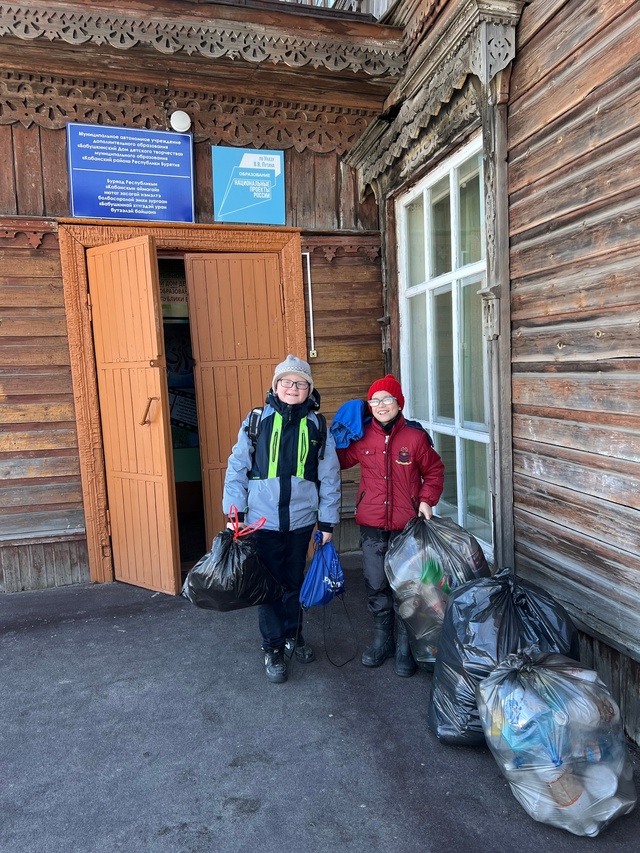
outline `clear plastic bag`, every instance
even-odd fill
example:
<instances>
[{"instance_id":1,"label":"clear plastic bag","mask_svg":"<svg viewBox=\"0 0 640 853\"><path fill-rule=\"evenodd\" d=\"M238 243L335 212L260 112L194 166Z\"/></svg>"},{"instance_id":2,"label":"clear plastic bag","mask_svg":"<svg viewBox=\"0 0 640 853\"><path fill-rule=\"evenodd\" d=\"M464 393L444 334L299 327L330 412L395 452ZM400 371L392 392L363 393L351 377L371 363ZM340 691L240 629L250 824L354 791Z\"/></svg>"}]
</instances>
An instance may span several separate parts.
<instances>
[{"instance_id":1,"label":"clear plastic bag","mask_svg":"<svg viewBox=\"0 0 640 853\"><path fill-rule=\"evenodd\" d=\"M576 660L579 656L577 631L565 609L548 594L528 584L516 580L509 569L505 568L493 577L470 582L451 592L449 596L435 664L427 720L429 727L443 742L462 745L481 745L485 740L478 714L476 695L477 683L488 675L497 664L513 654L535 645L542 651L560 653Z\"/></svg>"},{"instance_id":2,"label":"clear plastic bag","mask_svg":"<svg viewBox=\"0 0 640 853\"><path fill-rule=\"evenodd\" d=\"M410 520L400 535L394 540L385 557L385 571L398 605L398 613L405 623L413 656L420 667L431 671L435 662L448 594L451 590L473 579L490 576L490 572L480 545L471 534L449 519L434 517L428 521L421 516Z\"/></svg>"},{"instance_id":3,"label":"clear plastic bag","mask_svg":"<svg viewBox=\"0 0 640 853\"><path fill-rule=\"evenodd\" d=\"M594 836L615 819L633 810L637 800L631 765L617 704L595 672L562 655L529 649L522 654L510 656L477 684L477 704L486 741L514 795L531 817L581 836Z\"/></svg>"}]
</instances>

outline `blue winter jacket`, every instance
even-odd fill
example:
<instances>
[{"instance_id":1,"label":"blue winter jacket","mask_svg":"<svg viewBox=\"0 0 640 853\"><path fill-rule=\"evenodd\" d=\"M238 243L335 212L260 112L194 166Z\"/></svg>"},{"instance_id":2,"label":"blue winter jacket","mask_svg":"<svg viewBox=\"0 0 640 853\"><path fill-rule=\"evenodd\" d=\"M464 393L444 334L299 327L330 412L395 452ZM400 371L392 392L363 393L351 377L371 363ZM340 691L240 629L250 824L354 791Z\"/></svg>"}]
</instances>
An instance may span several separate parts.
<instances>
[{"instance_id":1,"label":"blue winter jacket","mask_svg":"<svg viewBox=\"0 0 640 853\"><path fill-rule=\"evenodd\" d=\"M255 447L247 431L250 415L244 420L229 458L223 493L223 512L228 515L232 505L245 514L245 522L251 523L265 517L264 529L280 531L295 530L318 523L319 529L330 532L339 519L340 501L340 469L333 437L328 432L322 459L320 454L322 439L319 422L315 412L319 405L319 396L315 390L304 403L292 406L280 401L272 391L268 392Z\"/></svg>"}]
</instances>

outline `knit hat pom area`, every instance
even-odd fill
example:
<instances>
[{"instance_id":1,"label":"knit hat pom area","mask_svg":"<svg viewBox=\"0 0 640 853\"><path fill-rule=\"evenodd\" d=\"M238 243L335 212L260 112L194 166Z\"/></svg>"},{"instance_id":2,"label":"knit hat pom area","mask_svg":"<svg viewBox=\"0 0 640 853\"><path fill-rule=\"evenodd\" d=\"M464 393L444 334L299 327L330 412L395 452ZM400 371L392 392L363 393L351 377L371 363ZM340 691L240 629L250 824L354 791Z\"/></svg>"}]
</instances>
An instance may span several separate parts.
<instances>
[{"instance_id":1,"label":"knit hat pom area","mask_svg":"<svg viewBox=\"0 0 640 853\"><path fill-rule=\"evenodd\" d=\"M367 400L371 400L376 393L381 392L386 392L392 396L397 400L400 409L404 408L404 398L401 386L397 379L392 374L388 374L383 378L378 380L371 385L368 392Z\"/></svg>"},{"instance_id":2,"label":"knit hat pom area","mask_svg":"<svg viewBox=\"0 0 640 853\"><path fill-rule=\"evenodd\" d=\"M309 395L313 391L314 385L311 373L311 369L308 363L289 353L285 360L279 364L275 369L272 384L272 388L275 394L277 381L283 376L290 374L298 375L309 383Z\"/></svg>"}]
</instances>

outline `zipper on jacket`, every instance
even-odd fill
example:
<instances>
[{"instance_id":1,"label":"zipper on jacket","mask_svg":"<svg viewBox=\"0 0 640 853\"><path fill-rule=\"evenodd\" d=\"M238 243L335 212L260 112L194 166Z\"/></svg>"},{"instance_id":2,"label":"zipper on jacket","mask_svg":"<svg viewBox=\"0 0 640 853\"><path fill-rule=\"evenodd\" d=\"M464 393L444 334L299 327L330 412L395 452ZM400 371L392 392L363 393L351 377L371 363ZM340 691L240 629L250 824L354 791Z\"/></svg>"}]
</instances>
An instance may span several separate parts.
<instances>
[{"instance_id":1,"label":"zipper on jacket","mask_svg":"<svg viewBox=\"0 0 640 853\"><path fill-rule=\"evenodd\" d=\"M301 419L299 426L298 439L298 452L296 477L303 479L304 477L305 466L308 454L309 446L308 427L307 418L305 417Z\"/></svg>"},{"instance_id":2,"label":"zipper on jacket","mask_svg":"<svg viewBox=\"0 0 640 853\"><path fill-rule=\"evenodd\" d=\"M386 522L385 529L390 530L390 502L389 498L390 482L390 466L389 462L390 456L389 450L390 438L390 433L385 436L385 456L386 460L385 462L386 484Z\"/></svg>"},{"instance_id":3,"label":"zipper on jacket","mask_svg":"<svg viewBox=\"0 0 640 853\"><path fill-rule=\"evenodd\" d=\"M278 460L280 439L282 430L282 417L277 411L274 415L274 423L270 443L268 474L267 475L269 479L277 477Z\"/></svg>"},{"instance_id":4,"label":"zipper on jacket","mask_svg":"<svg viewBox=\"0 0 640 853\"><path fill-rule=\"evenodd\" d=\"M355 506L356 511L358 507L362 501L366 493L366 490L364 490L359 497Z\"/></svg>"}]
</instances>

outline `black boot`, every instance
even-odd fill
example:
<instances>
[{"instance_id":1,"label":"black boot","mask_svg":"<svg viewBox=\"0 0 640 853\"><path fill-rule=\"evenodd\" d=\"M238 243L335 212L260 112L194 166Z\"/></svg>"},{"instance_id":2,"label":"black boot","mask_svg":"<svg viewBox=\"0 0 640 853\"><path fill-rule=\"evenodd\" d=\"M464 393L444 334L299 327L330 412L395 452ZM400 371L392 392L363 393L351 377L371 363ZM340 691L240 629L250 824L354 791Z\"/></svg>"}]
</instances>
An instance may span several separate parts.
<instances>
[{"instance_id":1,"label":"black boot","mask_svg":"<svg viewBox=\"0 0 640 853\"><path fill-rule=\"evenodd\" d=\"M397 623L398 628L397 633L397 643L395 661L395 672L398 676L405 677L409 677L414 675L416 671L416 664L411 651L407 630L405 625L401 618L398 618Z\"/></svg>"},{"instance_id":2,"label":"black boot","mask_svg":"<svg viewBox=\"0 0 640 853\"><path fill-rule=\"evenodd\" d=\"M393 611L388 611L383 613L374 615L374 635L372 645L364 651L361 661L363 665L370 667L378 667L388 658L394 655L395 651L394 633L393 629L394 623L394 615Z\"/></svg>"}]
</instances>

